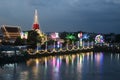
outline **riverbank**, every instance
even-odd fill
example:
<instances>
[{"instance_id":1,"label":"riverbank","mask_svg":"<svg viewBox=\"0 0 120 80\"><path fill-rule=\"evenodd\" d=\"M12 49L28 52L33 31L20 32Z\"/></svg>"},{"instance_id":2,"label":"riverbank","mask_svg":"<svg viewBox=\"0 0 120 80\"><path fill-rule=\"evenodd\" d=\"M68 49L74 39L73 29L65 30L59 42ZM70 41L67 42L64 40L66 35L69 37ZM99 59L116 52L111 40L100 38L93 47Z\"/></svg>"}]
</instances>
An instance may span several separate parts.
<instances>
[{"instance_id":1,"label":"riverbank","mask_svg":"<svg viewBox=\"0 0 120 80\"><path fill-rule=\"evenodd\" d=\"M113 47L101 46L95 46L93 50L93 52L103 52L116 53L120 53L120 48L118 47Z\"/></svg>"},{"instance_id":2,"label":"riverbank","mask_svg":"<svg viewBox=\"0 0 120 80\"><path fill-rule=\"evenodd\" d=\"M84 53L93 51L92 47L91 49L88 49L76 50L63 51L55 52L49 52L41 53L37 53L33 55L29 54L26 52L22 52L21 55L5 56L0 56L0 64L5 64L14 63L18 63L27 61L29 59L34 58L38 58L50 56L62 55L66 55L80 53Z\"/></svg>"},{"instance_id":3,"label":"riverbank","mask_svg":"<svg viewBox=\"0 0 120 80\"><path fill-rule=\"evenodd\" d=\"M7 56L0 56L0 65L14 63L18 63L25 62L30 59L33 58L38 58L50 56L64 55L68 55L80 53L93 52L93 53L98 52L108 52L112 53L112 52L116 53L120 53L120 49L114 48L103 47L102 45L102 47L98 46L94 46L96 47L88 49L74 50L61 51L57 52L46 52L42 53L38 52L38 53L31 55L33 54L28 54L28 52L23 52L19 55Z\"/></svg>"}]
</instances>

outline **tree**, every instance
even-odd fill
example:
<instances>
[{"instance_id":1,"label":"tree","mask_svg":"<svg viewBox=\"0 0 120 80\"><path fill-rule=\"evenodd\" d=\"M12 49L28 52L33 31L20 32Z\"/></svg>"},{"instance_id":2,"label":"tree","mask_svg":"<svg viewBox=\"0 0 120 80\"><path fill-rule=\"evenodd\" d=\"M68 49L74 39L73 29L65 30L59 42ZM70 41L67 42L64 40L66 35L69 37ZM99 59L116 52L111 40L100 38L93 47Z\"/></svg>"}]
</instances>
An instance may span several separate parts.
<instances>
[{"instance_id":1,"label":"tree","mask_svg":"<svg viewBox=\"0 0 120 80\"><path fill-rule=\"evenodd\" d=\"M116 42L119 43L120 43L120 34L117 34L116 37Z\"/></svg>"},{"instance_id":2,"label":"tree","mask_svg":"<svg viewBox=\"0 0 120 80\"><path fill-rule=\"evenodd\" d=\"M40 42L41 39L40 39L39 35L36 31L32 30L30 31L28 31L28 37L27 41L28 45L30 45L34 48L36 48L37 43Z\"/></svg>"},{"instance_id":3,"label":"tree","mask_svg":"<svg viewBox=\"0 0 120 80\"><path fill-rule=\"evenodd\" d=\"M25 40L20 38L21 37L17 37L17 39L16 39L14 44L17 45L24 45L25 44Z\"/></svg>"}]
</instances>

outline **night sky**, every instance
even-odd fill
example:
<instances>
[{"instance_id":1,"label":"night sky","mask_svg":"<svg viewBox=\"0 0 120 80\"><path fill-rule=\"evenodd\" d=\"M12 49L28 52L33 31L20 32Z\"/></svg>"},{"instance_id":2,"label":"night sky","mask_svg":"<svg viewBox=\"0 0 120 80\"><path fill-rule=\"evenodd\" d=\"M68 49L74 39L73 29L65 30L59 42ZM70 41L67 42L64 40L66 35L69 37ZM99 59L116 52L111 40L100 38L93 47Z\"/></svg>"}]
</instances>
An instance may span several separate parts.
<instances>
[{"instance_id":1,"label":"night sky","mask_svg":"<svg viewBox=\"0 0 120 80\"><path fill-rule=\"evenodd\" d=\"M21 26L22 30L30 30L32 27L34 15L34 10L37 9L38 11L39 21L41 30L44 32L59 32L68 31L72 32L79 31L91 32L104 33L120 33L120 0L0 0L0 25L4 25L4 24L8 25Z\"/></svg>"}]
</instances>

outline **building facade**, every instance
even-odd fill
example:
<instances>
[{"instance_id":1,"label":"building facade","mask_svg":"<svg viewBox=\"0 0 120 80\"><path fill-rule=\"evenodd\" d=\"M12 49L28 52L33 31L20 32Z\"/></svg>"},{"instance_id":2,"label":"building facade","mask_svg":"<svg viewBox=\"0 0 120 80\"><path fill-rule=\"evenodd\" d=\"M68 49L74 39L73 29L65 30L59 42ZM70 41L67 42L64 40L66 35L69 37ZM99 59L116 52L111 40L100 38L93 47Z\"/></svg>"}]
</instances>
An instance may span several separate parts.
<instances>
[{"instance_id":1,"label":"building facade","mask_svg":"<svg viewBox=\"0 0 120 80\"><path fill-rule=\"evenodd\" d=\"M18 26L14 26L6 25L2 25L1 27L1 31L3 36L3 40L8 42L12 42L10 41L14 42L15 41L17 37L19 37L21 32L21 28Z\"/></svg>"}]
</instances>

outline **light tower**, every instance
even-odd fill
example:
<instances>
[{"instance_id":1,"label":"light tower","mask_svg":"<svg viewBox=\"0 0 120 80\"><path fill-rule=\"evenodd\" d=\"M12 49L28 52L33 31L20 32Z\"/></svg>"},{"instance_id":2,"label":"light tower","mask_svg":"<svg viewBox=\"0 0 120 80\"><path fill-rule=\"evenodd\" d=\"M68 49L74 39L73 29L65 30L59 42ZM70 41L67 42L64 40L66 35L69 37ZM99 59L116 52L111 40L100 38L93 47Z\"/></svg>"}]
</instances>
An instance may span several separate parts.
<instances>
[{"instance_id":1,"label":"light tower","mask_svg":"<svg viewBox=\"0 0 120 80\"><path fill-rule=\"evenodd\" d=\"M35 13L34 18L33 29L32 27L33 30L40 29L39 27L38 16L37 9L35 9Z\"/></svg>"},{"instance_id":2,"label":"light tower","mask_svg":"<svg viewBox=\"0 0 120 80\"><path fill-rule=\"evenodd\" d=\"M36 31L39 35L38 37L42 38L41 39L41 43L42 45L45 41L46 43L47 38L48 37L44 34L40 28L39 22L38 19L38 14L37 9L35 9L34 20L34 22L32 26L32 29Z\"/></svg>"}]
</instances>

